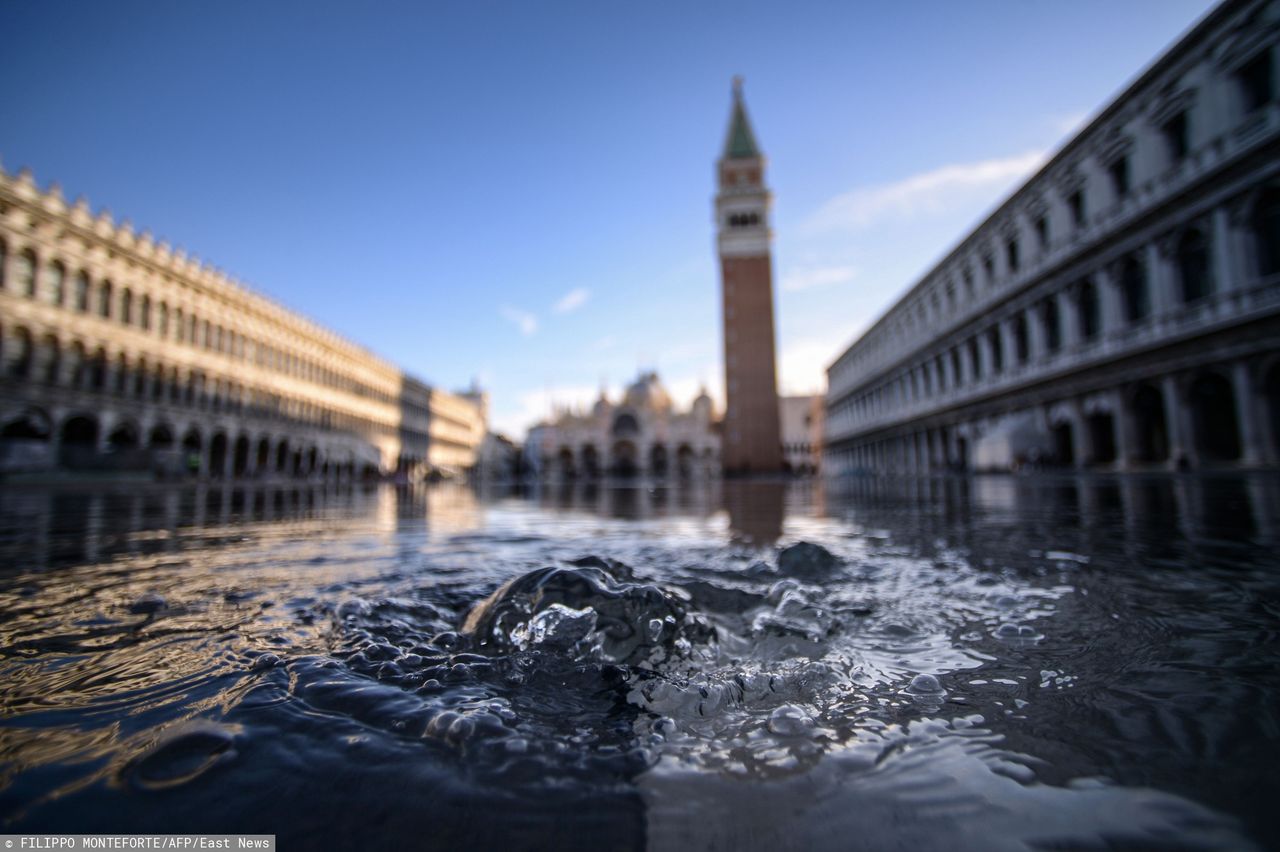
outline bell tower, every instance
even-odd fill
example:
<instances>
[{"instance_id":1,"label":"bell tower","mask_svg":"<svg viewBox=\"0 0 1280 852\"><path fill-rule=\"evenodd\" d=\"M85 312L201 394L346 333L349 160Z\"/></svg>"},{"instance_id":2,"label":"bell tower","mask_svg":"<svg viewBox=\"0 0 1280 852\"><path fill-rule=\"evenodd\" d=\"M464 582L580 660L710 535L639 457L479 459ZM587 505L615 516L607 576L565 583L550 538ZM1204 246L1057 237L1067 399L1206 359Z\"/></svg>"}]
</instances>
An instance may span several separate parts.
<instances>
[{"instance_id":1,"label":"bell tower","mask_svg":"<svg viewBox=\"0 0 1280 852\"><path fill-rule=\"evenodd\" d=\"M771 251L772 234L769 219L772 197L764 182L765 160L757 144L745 109L741 78L734 78L732 114L722 156L718 162L718 189L715 205L722 278L722 303L726 404L722 440L722 464L726 474L774 473L782 470L779 403L776 380Z\"/></svg>"}]
</instances>

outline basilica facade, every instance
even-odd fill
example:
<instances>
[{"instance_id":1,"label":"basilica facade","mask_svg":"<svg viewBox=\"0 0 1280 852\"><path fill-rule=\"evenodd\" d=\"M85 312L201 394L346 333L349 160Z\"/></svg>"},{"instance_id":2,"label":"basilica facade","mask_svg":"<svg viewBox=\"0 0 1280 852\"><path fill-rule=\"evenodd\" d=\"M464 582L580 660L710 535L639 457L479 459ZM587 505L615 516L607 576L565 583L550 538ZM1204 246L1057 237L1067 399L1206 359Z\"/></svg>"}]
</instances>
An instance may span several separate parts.
<instances>
[{"instance_id":1,"label":"basilica facade","mask_svg":"<svg viewBox=\"0 0 1280 852\"><path fill-rule=\"evenodd\" d=\"M530 429L526 445L526 463L540 478L563 481L576 479L644 477L682 479L706 478L718 472L720 461L720 437L715 427L712 401L704 390L686 411L677 410L655 371L642 373L615 402L603 390L589 411L561 411L553 418Z\"/></svg>"}]
</instances>

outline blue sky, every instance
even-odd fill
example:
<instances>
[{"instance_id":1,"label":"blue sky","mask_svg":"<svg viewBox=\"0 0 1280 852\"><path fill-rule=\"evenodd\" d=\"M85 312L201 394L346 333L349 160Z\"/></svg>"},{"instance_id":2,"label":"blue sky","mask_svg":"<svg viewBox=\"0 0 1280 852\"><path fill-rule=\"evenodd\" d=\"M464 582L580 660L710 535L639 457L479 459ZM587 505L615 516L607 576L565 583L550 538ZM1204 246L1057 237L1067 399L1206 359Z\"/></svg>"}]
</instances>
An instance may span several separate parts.
<instances>
[{"instance_id":1,"label":"blue sky","mask_svg":"<svg viewBox=\"0 0 1280 852\"><path fill-rule=\"evenodd\" d=\"M677 398L691 398L701 383L720 394L718 283L711 216L715 159L723 142L733 74L745 75L747 101L775 194L775 274L782 388L795 392L821 388L824 367L864 327L1040 161L1213 4L1198 0L1132 0L1128 2L692 3L97 3L49 1L4 3L5 50L0 51L0 154L7 172L29 165L42 186L51 181L187 250L437 384L459 388L477 377L492 392L495 425L518 435L553 403L583 403L604 383L617 389L641 367L657 367Z\"/></svg>"}]
</instances>

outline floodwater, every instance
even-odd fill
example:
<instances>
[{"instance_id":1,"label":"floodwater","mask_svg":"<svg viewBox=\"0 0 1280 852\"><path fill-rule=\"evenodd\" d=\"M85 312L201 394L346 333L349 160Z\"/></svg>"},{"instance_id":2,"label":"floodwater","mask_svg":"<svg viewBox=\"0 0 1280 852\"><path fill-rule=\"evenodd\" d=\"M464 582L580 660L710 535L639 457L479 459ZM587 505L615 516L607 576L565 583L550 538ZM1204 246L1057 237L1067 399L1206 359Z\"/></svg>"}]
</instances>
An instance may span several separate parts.
<instances>
[{"instance_id":1,"label":"floodwater","mask_svg":"<svg viewBox=\"0 0 1280 852\"><path fill-rule=\"evenodd\" d=\"M1280 848L1274 805L1280 798L1280 480L1270 477L1044 477L857 481L848 485L737 483L682 489L573 487L518 495L445 487L419 489L16 488L0 492L0 832L274 832L283 848L902 849L939 850Z\"/></svg>"}]
</instances>

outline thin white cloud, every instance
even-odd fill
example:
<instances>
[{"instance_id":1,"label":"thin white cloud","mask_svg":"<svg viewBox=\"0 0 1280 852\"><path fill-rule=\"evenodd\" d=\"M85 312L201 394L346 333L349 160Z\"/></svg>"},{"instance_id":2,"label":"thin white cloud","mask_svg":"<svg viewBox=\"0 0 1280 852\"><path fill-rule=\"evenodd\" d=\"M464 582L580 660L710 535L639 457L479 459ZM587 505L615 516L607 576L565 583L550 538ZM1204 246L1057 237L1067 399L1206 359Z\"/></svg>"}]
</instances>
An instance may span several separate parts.
<instances>
[{"instance_id":1,"label":"thin white cloud","mask_svg":"<svg viewBox=\"0 0 1280 852\"><path fill-rule=\"evenodd\" d=\"M607 335L592 342L589 349L594 352L603 352L614 348L617 344L617 338L611 335Z\"/></svg>"},{"instance_id":2,"label":"thin white cloud","mask_svg":"<svg viewBox=\"0 0 1280 852\"><path fill-rule=\"evenodd\" d=\"M779 389L783 395L803 395L824 393L826 385L826 369L838 354L840 345L847 342L845 333L838 333L825 336L808 335L792 342L785 343L780 347L779 366Z\"/></svg>"},{"instance_id":3,"label":"thin white cloud","mask_svg":"<svg viewBox=\"0 0 1280 852\"><path fill-rule=\"evenodd\" d=\"M811 267L792 270L782 278L782 290L790 292L796 292L843 283L851 280L857 275L857 269L849 265L839 265L835 266Z\"/></svg>"},{"instance_id":4,"label":"thin white cloud","mask_svg":"<svg viewBox=\"0 0 1280 852\"><path fill-rule=\"evenodd\" d=\"M670 380L663 376L663 382L677 409L686 410L691 406L694 399L705 389L713 401L713 406L717 412L723 412L722 382L719 377L718 365L708 365L707 369L696 374L690 373L672 377Z\"/></svg>"},{"instance_id":5,"label":"thin white cloud","mask_svg":"<svg viewBox=\"0 0 1280 852\"><path fill-rule=\"evenodd\" d=\"M584 409L590 406L599 394L599 387L588 385L559 385L536 390L531 389L517 393L514 406L501 406L495 410L492 419L495 428L521 441L529 428L538 422L551 418L556 409L566 407Z\"/></svg>"},{"instance_id":6,"label":"thin white cloud","mask_svg":"<svg viewBox=\"0 0 1280 852\"><path fill-rule=\"evenodd\" d=\"M1026 176L1046 160L1045 151L1029 151L1015 156L966 163L950 164L891 183L854 189L829 200L801 224L802 230L811 234L862 229L888 219L901 219L943 212L960 196L975 190L988 191L998 185L1004 185Z\"/></svg>"},{"instance_id":7,"label":"thin white cloud","mask_svg":"<svg viewBox=\"0 0 1280 852\"><path fill-rule=\"evenodd\" d=\"M500 315L506 320L517 326L522 334L527 337L533 335L538 329L538 319L534 314L509 305L504 305L500 307Z\"/></svg>"},{"instance_id":8,"label":"thin white cloud","mask_svg":"<svg viewBox=\"0 0 1280 852\"><path fill-rule=\"evenodd\" d=\"M584 305L589 299L591 294L587 288L580 287L572 290L565 294L553 307L553 311L558 314L565 314L576 310Z\"/></svg>"},{"instance_id":9,"label":"thin white cloud","mask_svg":"<svg viewBox=\"0 0 1280 852\"><path fill-rule=\"evenodd\" d=\"M1050 116L1048 120L1051 127L1061 136L1073 135L1079 130L1090 115L1089 111L1077 111L1077 112L1061 114Z\"/></svg>"}]
</instances>

